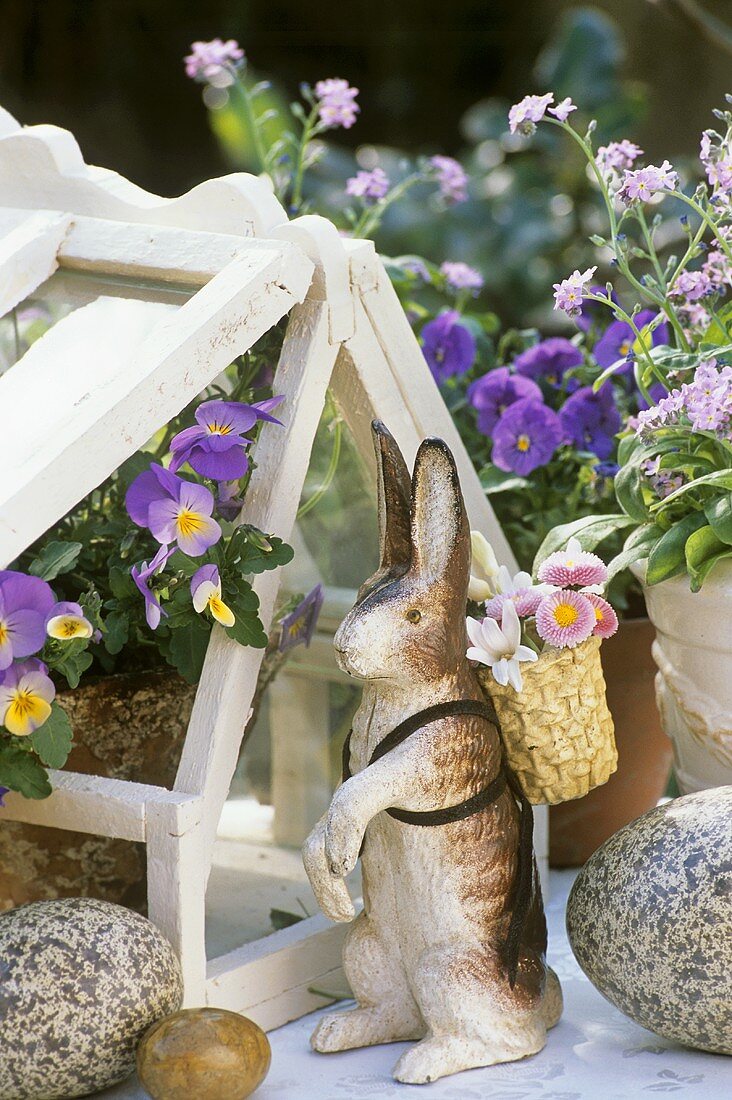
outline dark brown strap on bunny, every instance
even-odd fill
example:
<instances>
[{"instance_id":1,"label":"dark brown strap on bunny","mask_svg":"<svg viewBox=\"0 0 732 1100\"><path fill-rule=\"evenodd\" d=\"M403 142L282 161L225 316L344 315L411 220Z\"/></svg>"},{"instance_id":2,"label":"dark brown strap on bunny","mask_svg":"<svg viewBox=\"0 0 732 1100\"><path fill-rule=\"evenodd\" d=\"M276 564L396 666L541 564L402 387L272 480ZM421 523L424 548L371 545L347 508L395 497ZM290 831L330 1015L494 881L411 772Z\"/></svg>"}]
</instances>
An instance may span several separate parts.
<instances>
[{"instance_id":1,"label":"dark brown strap on bunny","mask_svg":"<svg viewBox=\"0 0 732 1100\"><path fill-rule=\"evenodd\" d=\"M412 812L389 808L385 813L403 823L424 826L443 825L463 820L481 811L494 802L508 786L521 808L516 886L512 913L504 951L510 986L514 987L523 932L531 901L533 878L533 810L520 785L504 758L500 770L486 788L459 804L436 811ZM367 766L374 763L426 725L452 716L468 716L479 717L494 724L500 730L495 710L486 703L473 700L454 700L427 708L411 716L392 730L374 749ZM344 741L342 760L342 778L344 783L351 777L350 764L351 730Z\"/></svg>"}]
</instances>

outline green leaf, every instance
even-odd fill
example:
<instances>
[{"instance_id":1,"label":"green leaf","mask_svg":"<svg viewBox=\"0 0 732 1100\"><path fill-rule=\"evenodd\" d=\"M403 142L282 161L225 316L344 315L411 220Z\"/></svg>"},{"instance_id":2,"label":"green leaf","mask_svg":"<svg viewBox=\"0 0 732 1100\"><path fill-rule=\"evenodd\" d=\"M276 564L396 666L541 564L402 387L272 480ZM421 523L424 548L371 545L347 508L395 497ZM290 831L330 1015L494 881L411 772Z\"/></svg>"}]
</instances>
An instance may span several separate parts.
<instances>
[{"instance_id":1,"label":"green leaf","mask_svg":"<svg viewBox=\"0 0 732 1100\"><path fill-rule=\"evenodd\" d=\"M29 567L30 573L44 580L49 581L73 569L83 548L81 542L52 541L43 546L37 557L32 561Z\"/></svg>"},{"instance_id":2,"label":"green leaf","mask_svg":"<svg viewBox=\"0 0 732 1100\"><path fill-rule=\"evenodd\" d=\"M732 303L728 303L716 311L715 318L711 323L703 335L702 339L704 344L716 346L720 345L727 344L732 336Z\"/></svg>"},{"instance_id":3,"label":"green leaf","mask_svg":"<svg viewBox=\"0 0 732 1100\"><path fill-rule=\"evenodd\" d=\"M0 740L0 785L20 793L26 798L41 799L48 797L52 790L46 771L34 755L11 742Z\"/></svg>"},{"instance_id":4,"label":"green leaf","mask_svg":"<svg viewBox=\"0 0 732 1100\"><path fill-rule=\"evenodd\" d=\"M88 651L88 639L83 639L54 643L49 653L49 663L54 670L64 676L71 688L77 687L83 674L93 663L93 657Z\"/></svg>"},{"instance_id":5,"label":"green leaf","mask_svg":"<svg viewBox=\"0 0 732 1100\"><path fill-rule=\"evenodd\" d=\"M534 575L545 558L554 552L564 549L571 538L576 537L584 550L593 550L602 541L619 530L636 525L636 521L627 515L619 514L606 514L608 515L589 516L555 527L547 534L536 555L534 562Z\"/></svg>"},{"instance_id":6,"label":"green leaf","mask_svg":"<svg viewBox=\"0 0 732 1100\"><path fill-rule=\"evenodd\" d=\"M710 526L706 525L701 527L688 538L685 548L685 555L693 593L699 591L710 571L720 559L732 556L732 552L726 543L719 539Z\"/></svg>"},{"instance_id":7,"label":"green leaf","mask_svg":"<svg viewBox=\"0 0 732 1100\"><path fill-rule=\"evenodd\" d=\"M705 487L720 488L724 490L732 490L732 470L727 469L704 475L689 482L673 492L651 507L651 511L655 512L666 508L670 504L692 491Z\"/></svg>"},{"instance_id":8,"label":"green leaf","mask_svg":"<svg viewBox=\"0 0 732 1100\"><path fill-rule=\"evenodd\" d=\"M200 678L210 635L210 625L200 615L172 632L170 644L169 660L185 680L192 684L197 684Z\"/></svg>"},{"instance_id":9,"label":"green leaf","mask_svg":"<svg viewBox=\"0 0 732 1100\"><path fill-rule=\"evenodd\" d=\"M135 592L136 588L130 574L129 569L124 569L117 566L112 566L109 571L109 579L111 591L114 597L118 599L123 599L127 598Z\"/></svg>"},{"instance_id":10,"label":"green leaf","mask_svg":"<svg viewBox=\"0 0 732 1100\"><path fill-rule=\"evenodd\" d=\"M243 646L250 646L254 648L265 648L268 639L258 615L259 602L258 598L248 585L249 590L238 593L231 601L231 607L236 617L235 625L225 630L228 636Z\"/></svg>"},{"instance_id":11,"label":"green leaf","mask_svg":"<svg viewBox=\"0 0 732 1100\"><path fill-rule=\"evenodd\" d=\"M732 493L728 493L721 497L708 501L704 510L708 522L718 539L727 544L732 544Z\"/></svg>"},{"instance_id":12,"label":"green leaf","mask_svg":"<svg viewBox=\"0 0 732 1100\"><path fill-rule=\"evenodd\" d=\"M648 519L648 511L644 499L643 491L647 486L647 482L638 462L632 461L620 469L615 478L614 487L617 500L623 510L636 521L643 522Z\"/></svg>"},{"instance_id":13,"label":"green leaf","mask_svg":"<svg viewBox=\"0 0 732 1100\"><path fill-rule=\"evenodd\" d=\"M73 733L70 721L67 714L59 704L54 701L49 719L30 736L30 741L35 751L45 765L55 768L62 768L68 757L73 741Z\"/></svg>"},{"instance_id":14,"label":"green leaf","mask_svg":"<svg viewBox=\"0 0 732 1100\"><path fill-rule=\"evenodd\" d=\"M622 551L611 560L608 565L608 581L634 563L648 556L655 543L663 536L664 532L662 528L654 524L647 524L632 532L626 541Z\"/></svg>"},{"instance_id":15,"label":"green leaf","mask_svg":"<svg viewBox=\"0 0 732 1100\"><path fill-rule=\"evenodd\" d=\"M500 470L495 466L489 463L480 472L480 480L487 496L506 491L525 489L529 484L528 480L512 473Z\"/></svg>"},{"instance_id":16,"label":"green leaf","mask_svg":"<svg viewBox=\"0 0 732 1100\"><path fill-rule=\"evenodd\" d=\"M706 523L702 512L696 512L675 523L658 541L649 553L645 582L650 586L685 572L687 567L685 553L686 542L691 535Z\"/></svg>"},{"instance_id":17,"label":"green leaf","mask_svg":"<svg viewBox=\"0 0 732 1100\"><path fill-rule=\"evenodd\" d=\"M126 612L120 611L111 611L107 616L104 622L104 632L103 637L105 647L110 654L115 655L121 652L129 638L129 618Z\"/></svg>"},{"instance_id":18,"label":"green leaf","mask_svg":"<svg viewBox=\"0 0 732 1100\"><path fill-rule=\"evenodd\" d=\"M275 536L265 536L256 529L243 526L232 535L232 544L227 555L228 560L242 576L261 573L289 563L294 556L294 549Z\"/></svg>"}]
</instances>

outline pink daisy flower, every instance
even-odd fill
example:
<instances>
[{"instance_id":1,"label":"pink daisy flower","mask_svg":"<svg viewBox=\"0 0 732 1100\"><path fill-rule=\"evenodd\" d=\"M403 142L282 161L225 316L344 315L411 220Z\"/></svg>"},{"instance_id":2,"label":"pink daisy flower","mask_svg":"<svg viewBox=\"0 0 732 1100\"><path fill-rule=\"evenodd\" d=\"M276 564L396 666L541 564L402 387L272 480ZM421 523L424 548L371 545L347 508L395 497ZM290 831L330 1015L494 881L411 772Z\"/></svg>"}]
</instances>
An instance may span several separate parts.
<instances>
[{"instance_id":1,"label":"pink daisy flower","mask_svg":"<svg viewBox=\"0 0 732 1100\"><path fill-rule=\"evenodd\" d=\"M586 586L604 583L607 579L607 567L597 555L583 550L578 540L574 537L569 540L566 550L553 553L543 562L538 571L538 578L542 582L562 587L569 586Z\"/></svg>"},{"instance_id":2,"label":"pink daisy flower","mask_svg":"<svg viewBox=\"0 0 732 1100\"><path fill-rule=\"evenodd\" d=\"M594 609L596 622L592 634L604 639L610 637L615 634L618 628L618 616L608 601L596 593L587 591L582 593L590 602Z\"/></svg>"},{"instance_id":3,"label":"pink daisy flower","mask_svg":"<svg viewBox=\"0 0 732 1100\"><path fill-rule=\"evenodd\" d=\"M587 595L572 591L559 591L543 598L536 612L536 631L543 640L558 648L573 648L591 636L597 623L594 607Z\"/></svg>"}]
</instances>

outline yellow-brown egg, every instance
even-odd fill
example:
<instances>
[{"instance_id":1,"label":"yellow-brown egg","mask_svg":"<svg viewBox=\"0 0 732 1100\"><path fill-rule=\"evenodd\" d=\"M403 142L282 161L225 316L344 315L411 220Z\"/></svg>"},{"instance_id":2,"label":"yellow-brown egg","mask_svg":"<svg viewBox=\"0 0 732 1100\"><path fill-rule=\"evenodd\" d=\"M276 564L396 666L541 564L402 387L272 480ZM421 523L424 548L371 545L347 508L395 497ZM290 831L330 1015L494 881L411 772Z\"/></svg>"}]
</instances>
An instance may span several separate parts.
<instances>
[{"instance_id":1,"label":"yellow-brown egg","mask_svg":"<svg viewBox=\"0 0 732 1100\"><path fill-rule=\"evenodd\" d=\"M271 1050L266 1034L252 1021L234 1012L215 1008L185 1009L160 1020L147 1031L138 1047L137 1064L140 1081L154 1100L242 1100L250 1096L264 1080L270 1066Z\"/></svg>"}]
</instances>

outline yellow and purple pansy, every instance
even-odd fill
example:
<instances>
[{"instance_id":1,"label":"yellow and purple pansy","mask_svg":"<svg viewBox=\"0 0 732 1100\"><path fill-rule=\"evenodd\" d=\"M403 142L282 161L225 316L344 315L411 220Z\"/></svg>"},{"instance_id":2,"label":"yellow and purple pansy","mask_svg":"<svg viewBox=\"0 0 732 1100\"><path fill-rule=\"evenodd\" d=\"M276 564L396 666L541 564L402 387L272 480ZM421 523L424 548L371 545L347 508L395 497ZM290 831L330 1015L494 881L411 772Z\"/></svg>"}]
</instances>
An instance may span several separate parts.
<instances>
[{"instance_id":1,"label":"yellow and purple pansy","mask_svg":"<svg viewBox=\"0 0 732 1100\"><path fill-rule=\"evenodd\" d=\"M166 546L176 544L186 554L193 557L201 556L211 546L218 542L221 536L221 527L212 517L214 502L213 494L204 486L184 480L157 463L153 463L149 469L138 476L128 488L125 502L129 516L138 526L147 527L158 542Z\"/></svg>"},{"instance_id":2,"label":"yellow and purple pansy","mask_svg":"<svg viewBox=\"0 0 732 1100\"><path fill-rule=\"evenodd\" d=\"M233 611L223 602L220 575L217 567L212 564L207 564L200 567L191 579L191 592L194 609L200 614L208 610L216 621L227 628L233 626L236 620Z\"/></svg>"},{"instance_id":3,"label":"yellow and purple pansy","mask_svg":"<svg viewBox=\"0 0 732 1100\"><path fill-rule=\"evenodd\" d=\"M13 660L30 656L42 649L46 636L46 621L56 601L50 586L40 578L7 570L0 572L0 671L8 669Z\"/></svg>"},{"instance_id":4,"label":"yellow and purple pansy","mask_svg":"<svg viewBox=\"0 0 732 1100\"><path fill-rule=\"evenodd\" d=\"M63 601L54 605L46 621L46 632L50 638L62 641L68 641L79 638L86 639L92 638L94 631L93 626L85 616L83 610L79 604L74 602Z\"/></svg>"},{"instance_id":5,"label":"yellow and purple pansy","mask_svg":"<svg viewBox=\"0 0 732 1100\"><path fill-rule=\"evenodd\" d=\"M32 659L22 662L16 662L4 671L0 678L0 720L10 734L20 737L29 736L47 720L51 713L51 704L55 696L55 687L48 674L48 667L38 659Z\"/></svg>"}]
</instances>

